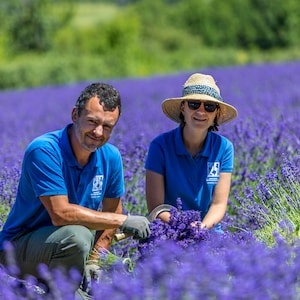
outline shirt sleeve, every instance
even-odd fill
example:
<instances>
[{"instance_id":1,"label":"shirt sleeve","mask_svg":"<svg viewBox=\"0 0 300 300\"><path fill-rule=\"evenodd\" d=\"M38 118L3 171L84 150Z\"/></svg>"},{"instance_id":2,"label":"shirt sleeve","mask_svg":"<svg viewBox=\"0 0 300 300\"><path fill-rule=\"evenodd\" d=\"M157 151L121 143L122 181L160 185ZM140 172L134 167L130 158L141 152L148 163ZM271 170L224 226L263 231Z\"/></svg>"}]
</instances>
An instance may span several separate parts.
<instances>
[{"instance_id":1,"label":"shirt sleeve","mask_svg":"<svg viewBox=\"0 0 300 300\"><path fill-rule=\"evenodd\" d=\"M157 139L154 139L150 144L145 164L145 168L151 171L158 173L162 175L165 175L165 156L162 145L161 144Z\"/></svg>"},{"instance_id":2,"label":"shirt sleeve","mask_svg":"<svg viewBox=\"0 0 300 300\"><path fill-rule=\"evenodd\" d=\"M58 154L52 151L46 147L41 147L33 149L29 152L25 158L24 164L24 168L28 182L32 185L32 189L34 190L36 197L50 195L67 195L67 190L64 179L61 161L58 156Z\"/></svg>"},{"instance_id":3,"label":"shirt sleeve","mask_svg":"<svg viewBox=\"0 0 300 300\"><path fill-rule=\"evenodd\" d=\"M234 150L233 145L229 140L225 139L225 145L222 157L221 168L220 172L231 172L233 171L234 163Z\"/></svg>"}]
</instances>

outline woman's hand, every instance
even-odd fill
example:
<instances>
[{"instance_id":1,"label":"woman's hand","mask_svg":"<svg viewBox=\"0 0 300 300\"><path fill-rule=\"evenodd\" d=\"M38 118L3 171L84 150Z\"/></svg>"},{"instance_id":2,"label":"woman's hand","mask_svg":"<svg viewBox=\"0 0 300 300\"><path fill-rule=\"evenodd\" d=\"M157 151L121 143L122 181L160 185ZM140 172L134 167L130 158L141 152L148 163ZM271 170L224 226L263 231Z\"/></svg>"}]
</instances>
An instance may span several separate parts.
<instances>
[{"instance_id":1,"label":"woman's hand","mask_svg":"<svg viewBox=\"0 0 300 300\"><path fill-rule=\"evenodd\" d=\"M207 225L203 223L200 221L195 221L190 224L192 228L193 227L199 227L201 229L207 229Z\"/></svg>"}]
</instances>

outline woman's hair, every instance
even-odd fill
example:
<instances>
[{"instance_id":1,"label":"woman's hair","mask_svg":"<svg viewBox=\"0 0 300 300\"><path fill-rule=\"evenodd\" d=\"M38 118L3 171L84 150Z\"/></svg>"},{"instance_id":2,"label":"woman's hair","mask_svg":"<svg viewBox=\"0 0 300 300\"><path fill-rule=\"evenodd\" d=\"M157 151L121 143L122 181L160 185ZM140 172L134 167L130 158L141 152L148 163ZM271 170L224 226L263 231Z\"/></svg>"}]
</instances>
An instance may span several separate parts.
<instances>
[{"instance_id":1,"label":"woman's hair","mask_svg":"<svg viewBox=\"0 0 300 300\"><path fill-rule=\"evenodd\" d=\"M103 105L104 109L110 111L114 111L118 106L119 110L119 117L121 113L121 100L119 92L113 87L111 85L104 83L92 83L83 90L80 95L75 105L77 109L79 117L86 104L90 99L94 97L98 97L99 101L100 104Z\"/></svg>"},{"instance_id":2,"label":"woman's hair","mask_svg":"<svg viewBox=\"0 0 300 300\"><path fill-rule=\"evenodd\" d=\"M219 125L217 120L218 118L217 119L218 115L218 112L214 120L214 122L208 129L208 131L219 131L218 127ZM219 108L218 109L219 111Z\"/></svg>"}]
</instances>

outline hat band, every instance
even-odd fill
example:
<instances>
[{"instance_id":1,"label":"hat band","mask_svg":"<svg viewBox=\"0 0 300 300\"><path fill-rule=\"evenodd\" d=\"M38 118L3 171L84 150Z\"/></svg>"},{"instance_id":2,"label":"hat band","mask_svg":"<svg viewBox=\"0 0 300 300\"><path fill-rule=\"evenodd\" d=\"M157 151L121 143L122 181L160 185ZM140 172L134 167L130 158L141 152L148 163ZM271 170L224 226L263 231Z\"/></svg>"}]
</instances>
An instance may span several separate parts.
<instances>
[{"instance_id":1,"label":"hat band","mask_svg":"<svg viewBox=\"0 0 300 300\"><path fill-rule=\"evenodd\" d=\"M190 85L192 86L188 86L184 87L182 94L182 96L184 96L192 94L205 94L212 97L216 98L218 100L223 102L223 100L221 96L219 94L214 88L204 85Z\"/></svg>"}]
</instances>

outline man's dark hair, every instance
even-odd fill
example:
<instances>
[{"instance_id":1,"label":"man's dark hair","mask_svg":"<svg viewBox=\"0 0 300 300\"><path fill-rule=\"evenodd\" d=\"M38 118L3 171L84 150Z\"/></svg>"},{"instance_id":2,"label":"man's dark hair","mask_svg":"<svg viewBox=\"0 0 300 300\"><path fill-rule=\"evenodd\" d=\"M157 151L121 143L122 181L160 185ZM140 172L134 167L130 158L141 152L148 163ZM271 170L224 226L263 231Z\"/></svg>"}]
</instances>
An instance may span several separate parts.
<instances>
[{"instance_id":1,"label":"man's dark hair","mask_svg":"<svg viewBox=\"0 0 300 300\"><path fill-rule=\"evenodd\" d=\"M114 111L118 106L119 110L119 117L121 113L121 100L119 92L112 86L108 84L104 83L92 83L83 90L80 95L75 105L76 106L78 111L78 115L80 115L86 104L90 99L94 97L98 97L99 101L100 104L103 105L104 109L110 111Z\"/></svg>"}]
</instances>

